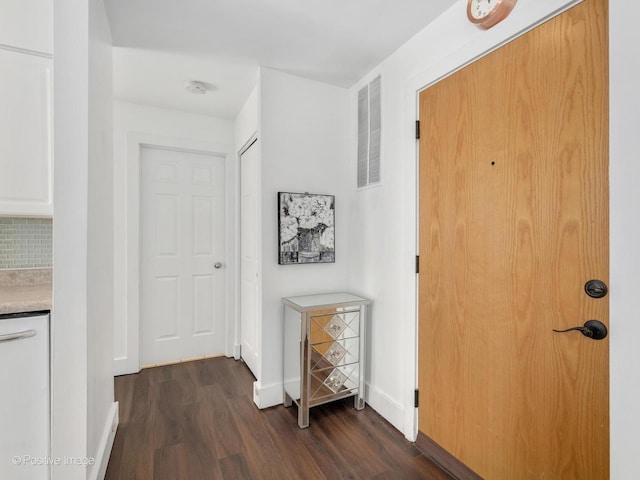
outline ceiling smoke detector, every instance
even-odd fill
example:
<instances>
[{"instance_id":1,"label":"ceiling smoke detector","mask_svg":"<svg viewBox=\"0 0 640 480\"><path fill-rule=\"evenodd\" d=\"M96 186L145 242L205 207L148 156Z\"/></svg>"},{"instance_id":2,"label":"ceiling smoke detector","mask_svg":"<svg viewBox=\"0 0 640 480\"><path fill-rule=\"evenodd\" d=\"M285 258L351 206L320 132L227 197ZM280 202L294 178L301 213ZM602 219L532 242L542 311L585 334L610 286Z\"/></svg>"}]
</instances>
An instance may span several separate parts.
<instances>
[{"instance_id":1,"label":"ceiling smoke detector","mask_svg":"<svg viewBox=\"0 0 640 480\"><path fill-rule=\"evenodd\" d=\"M202 82L190 80L186 81L184 85L185 89L191 93L196 94L204 94L207 92L207 88L205 84Z\"/></svg>"}]
</instances>

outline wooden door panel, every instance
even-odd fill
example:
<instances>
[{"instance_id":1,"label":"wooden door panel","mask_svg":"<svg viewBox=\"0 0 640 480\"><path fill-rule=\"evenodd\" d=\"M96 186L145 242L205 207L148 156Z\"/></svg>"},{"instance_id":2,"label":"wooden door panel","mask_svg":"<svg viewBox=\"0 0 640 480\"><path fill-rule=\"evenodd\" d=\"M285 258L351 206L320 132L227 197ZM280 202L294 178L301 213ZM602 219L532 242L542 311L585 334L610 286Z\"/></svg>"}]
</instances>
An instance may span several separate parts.
<instances>
[{"instance_id":1,"label":"wooden door panel","mask_svg":"<svg viewBox=\"0 0 640 480\"><path fill-rule=\"evenodd\" d=\"M583 289L585 282L594 277L608 282L608 211L607 24L605 0L588 0L422 92L420 99L422 134L420 149L420 254L426 266L420 273L419 389L423 392L419 414L419 429L484 478L608 479L608 340L592 341L576 332L560 334L552 331L581 325L588 319L598 319L608 325L608 300L588 298Z\"/></svg>"}]
</instances>

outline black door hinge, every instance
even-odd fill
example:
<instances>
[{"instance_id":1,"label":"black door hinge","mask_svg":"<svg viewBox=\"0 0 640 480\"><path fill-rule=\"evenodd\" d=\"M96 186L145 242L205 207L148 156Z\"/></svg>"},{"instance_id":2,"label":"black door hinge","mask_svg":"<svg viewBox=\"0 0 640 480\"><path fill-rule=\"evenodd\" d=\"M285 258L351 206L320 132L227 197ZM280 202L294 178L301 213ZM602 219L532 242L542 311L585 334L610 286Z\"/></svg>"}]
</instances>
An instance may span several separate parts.
<instances>
[{"instance_id":1,"label":"black door hinge","mask_svg":"<svg viewBox=\"0 0 640 480\"><path fill-rule=\"evenodd\" d=\"M419 407L419 391L417 388L414 392L414 407L417 408Z\"/></svg>"},{"instance_id":2,"label":"black door hinge","mask_svg":"<svg viewBox=\"0 0 640 480\"><path fill-rule=\"evenodd\" d=\"M418 120L416 120L415 125L415 137L416 139L420 139L420 121Z\"/></svg>"},{"instance_id":3,"label":"black door hinge","mask_svg":"<svg viewBox=\"0 0 640 480\"><path fill-rule=\"evenodd\" d=\"M415 264L415 269L417 275L419 272L419 255L416 255Z\"/></svg>"}]
</instances>

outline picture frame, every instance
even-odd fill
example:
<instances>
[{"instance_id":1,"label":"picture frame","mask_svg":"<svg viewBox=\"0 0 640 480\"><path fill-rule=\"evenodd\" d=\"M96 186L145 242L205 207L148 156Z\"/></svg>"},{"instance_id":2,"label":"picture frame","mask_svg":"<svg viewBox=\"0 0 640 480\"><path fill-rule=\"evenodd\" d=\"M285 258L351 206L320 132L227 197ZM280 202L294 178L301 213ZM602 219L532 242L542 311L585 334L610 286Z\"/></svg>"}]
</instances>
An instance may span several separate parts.
<instances>
[{"instance_id":1,"label":"picture frame","mask_svg":"<svg viewBox=\"0 0 640 480\"><path fill-rule=\"evenodd\" d=\"M279 265L286 265L322 263L335 263L335 195L283 192L278 192L278 243L279 247L278 260Z\"/></svg>"}]
</instances>

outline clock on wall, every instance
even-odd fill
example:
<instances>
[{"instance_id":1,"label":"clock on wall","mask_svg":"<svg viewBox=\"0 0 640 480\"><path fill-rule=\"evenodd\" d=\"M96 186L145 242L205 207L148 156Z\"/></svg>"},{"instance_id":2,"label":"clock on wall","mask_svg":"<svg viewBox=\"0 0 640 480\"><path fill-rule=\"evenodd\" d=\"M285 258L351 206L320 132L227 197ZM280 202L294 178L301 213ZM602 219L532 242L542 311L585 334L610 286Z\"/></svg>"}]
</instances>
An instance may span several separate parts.
<instances>
[{"instance_id":1,"label":"clock on wall","mask_svg":"<svg viewBox=\"0 0 640 480\"><path fill-rule=\"evenodd\" d=\"M511 12L516 4L517 0L468 0L467 11L467 15L469 20L480 28L487 29L492 27L507 17Z\"/></svg>"}]
</instances>

